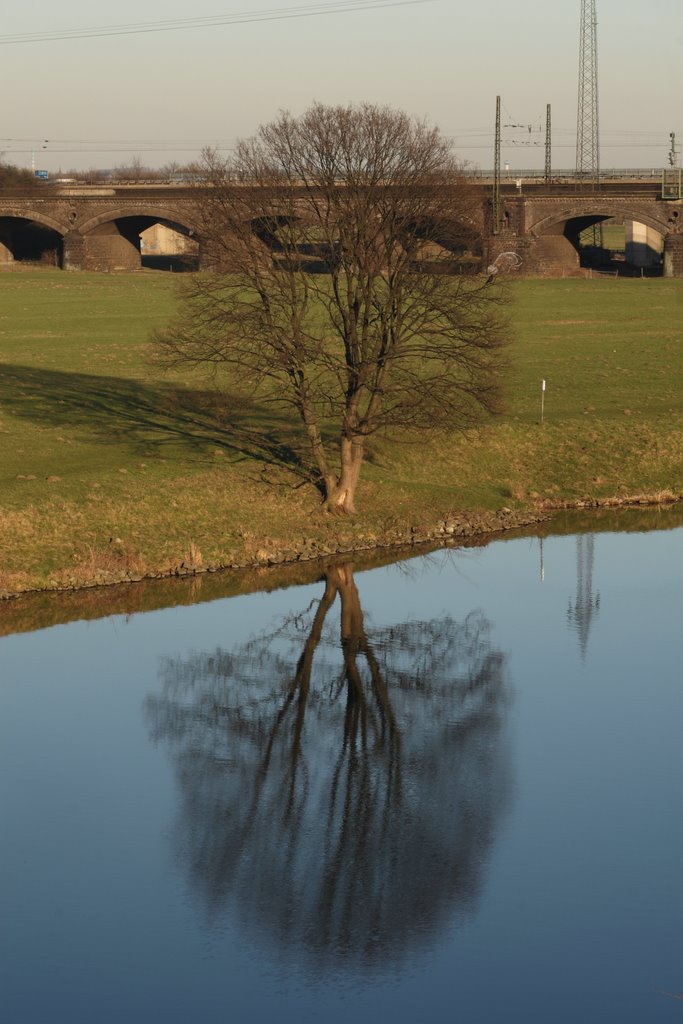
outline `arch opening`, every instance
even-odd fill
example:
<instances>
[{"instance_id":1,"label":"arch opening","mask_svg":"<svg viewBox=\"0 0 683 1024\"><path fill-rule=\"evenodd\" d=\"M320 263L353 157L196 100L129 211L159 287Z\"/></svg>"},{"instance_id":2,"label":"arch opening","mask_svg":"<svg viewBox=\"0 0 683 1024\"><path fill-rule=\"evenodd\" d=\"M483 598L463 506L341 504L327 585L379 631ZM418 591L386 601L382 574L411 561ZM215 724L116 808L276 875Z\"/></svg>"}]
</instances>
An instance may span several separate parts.
<instances>
[{"instance_id":1,"label":"arch opening","mask_svg":"<svg viewBox=\"0 0 683 1024\"><path fill-rule=\"evenodd\" d=\"M422 222L405 222L405 236L395 231L392 244L401 247L405 238L405 248L411 253L414 269L433 273L460 274L479 269L482 263L484 246L481 233L473 224L455 220L441 221L437 224L425 218ZM328 274L339 261L339 241L314 222L298 216L274 214L270 217L256 218L247 224L262 246L265 259L272 259L275 266L296 268L312 274ZM378 235L377 244L378 259L386 258L384 244Z\"/></svg>"},{"instance_id":2,"label":"arch opening","mask_svg":"<svg viewBox=\"0 0 683 1024\"><path fill-rule=\"evenodd\" d=\"M86 262L87 269L109 271L136 271L142 269L177 272L193 272L199 269L199 244L191 229L166 218L149 215L132 215L116 217L98 224L85 234Z\"/></svg>"},{"instance_id":3,"label":"arch opening","mask_svg":"<svg viewBox=\"0 0 683 1024\"><path fill-rule=\"evenodd\" d=\"M175 272L196 272L199 268L199 244L192 231L177 223L164 219L160 219L150 223L140 231L141 266L145 268Z\"/></svg>"},{"instance_id":4,"label":"arch opening","mask_svg":"<svg viewBox=\"0 0 683 1024\"><path fill-rule=\"evenodd\" d=\"M565 223L564 234L578 252L581 267L593 269L618 276L662 276L664 237L651 227L626 217L588 215L571 219Z\"/></svg>"},{"instance_id":5,"label":"arch opening","mask_svg":"<svg viewBox=\"0 0 683 1024\"><path fill-rule=\"evenodd\" d=\"M23 264L30 266L63 267L64 254L63 237L56 229L29 218L9 216L1 216L0 221L0 268Z\"/></svg>"},{"instance_id":6,"label":"arch opening","mask_svg":"<svg viewBox=\"0 0 683 1024\"><path fill-rule=\"evenodd\" d=\"M664 237L662 232L650 224L642 223L626 215L588 213L571 217L545 226L538 236L537 247L543 252L554 244L555 257L562 261L566 270L582 268L616 276L646 276L650 277L661 276L663 272Z\"/></svg>"}]
</instances>

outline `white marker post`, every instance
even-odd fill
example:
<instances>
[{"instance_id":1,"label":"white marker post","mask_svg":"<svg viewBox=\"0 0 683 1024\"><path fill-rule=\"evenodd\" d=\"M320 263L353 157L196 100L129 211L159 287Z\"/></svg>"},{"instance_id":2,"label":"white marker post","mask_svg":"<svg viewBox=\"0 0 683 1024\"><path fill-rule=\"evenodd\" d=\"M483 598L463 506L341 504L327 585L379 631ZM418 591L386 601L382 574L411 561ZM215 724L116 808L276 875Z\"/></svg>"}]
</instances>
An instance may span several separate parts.
<instances>
[{"instance_id":1,"label":"white marker post","mask_svg":"<svg viewBox=\"0 0 683 1024\"><path fill-rule=\"evenodd\" d=\"M544 378L541 383L541 425L544 421L544 405L546 386L546 381Z\"/></svg>"}]
</instances>

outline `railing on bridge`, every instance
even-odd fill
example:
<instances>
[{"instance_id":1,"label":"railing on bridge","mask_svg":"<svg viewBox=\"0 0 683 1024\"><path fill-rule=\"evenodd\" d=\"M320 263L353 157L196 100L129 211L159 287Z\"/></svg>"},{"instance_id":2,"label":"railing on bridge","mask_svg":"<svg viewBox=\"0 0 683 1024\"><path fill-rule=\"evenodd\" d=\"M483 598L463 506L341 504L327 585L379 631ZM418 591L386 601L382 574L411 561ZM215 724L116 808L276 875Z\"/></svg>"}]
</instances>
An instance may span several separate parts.
<instances>
[{"instance_id":1,"label":"railing on bridge","mask_svg":"<svg viewBox=\"0 0 683 1024\"><path fill-rule=\"evenodd\" d=\"M678 168L673 168L668 170L664 170L662 174L662 198L665 200L679 200L683 199L683 172Z\"/></svg>"},{"instance_id":2,"label":"railing on bridge","mask_svg":"<svg viewBox=\"0 0 683 1024\"><path fill-rule=\"evenodd\" d=\"M658 185L661 180L662 171L658 168L609 168L600 170L600 180L649 182ZM545 178L545 169L533 168L515 168L511 167L501 175L501 183L508 182L512 184L519 178L526 180L543 182ZM585 175L577 173L575 169L557 169L552 172L552 182L565 183L580 183L585 181ZM486 181L494 181L494 170L468 168L468 172L471 177Z\"/></svg>"}]
</instances>

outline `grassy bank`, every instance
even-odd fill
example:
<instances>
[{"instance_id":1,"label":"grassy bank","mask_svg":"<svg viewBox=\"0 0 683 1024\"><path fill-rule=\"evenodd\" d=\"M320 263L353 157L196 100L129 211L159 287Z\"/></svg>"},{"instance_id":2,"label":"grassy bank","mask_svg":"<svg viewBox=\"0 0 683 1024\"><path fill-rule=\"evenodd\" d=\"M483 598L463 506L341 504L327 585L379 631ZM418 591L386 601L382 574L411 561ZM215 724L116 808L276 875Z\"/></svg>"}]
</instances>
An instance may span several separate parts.
<instances>
[{"instance_id":1,"label":"grassy bank","mask_svg":"<svg viewBox=\"0 0 683 1024\"><path fill-rule=\"evenodd\" d=\"M385 440L373 443L359 498L364 515L353 521L338 521L322 514L313 491L263 456L260 441L274 432L287 436L288 424L267 419L259 410L216 409L207 402L201 380L163 374L148 361L147 338L151 327L164 322L174 308L172 275L93 275L42 271L0 276L0 594L44 586L68 586L188 568L294 556L306 542L317 550L371 543L467 510L485 516L502 506L521 511L544 504L683 491L683 281L621 280L516 281L512 286L512 339L505 415L473 434L434 437L425 444L398 447ZM540 424L540 381L547 379L545 422Z\"/></svg>"}]
</instances>

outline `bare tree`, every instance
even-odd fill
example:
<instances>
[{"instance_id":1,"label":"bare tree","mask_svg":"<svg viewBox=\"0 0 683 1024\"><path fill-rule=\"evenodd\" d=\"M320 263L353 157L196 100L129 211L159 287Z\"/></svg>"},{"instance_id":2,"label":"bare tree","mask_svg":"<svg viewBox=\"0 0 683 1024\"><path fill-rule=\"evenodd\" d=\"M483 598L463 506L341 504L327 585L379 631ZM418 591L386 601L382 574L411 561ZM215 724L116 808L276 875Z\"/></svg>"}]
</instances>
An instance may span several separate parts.
<instances>
[{"instance_id":1,"label":"bare tree","mask_svg":"<svg viewBox=\"0 0 683 1024\"><path fill-rule=\"evenodd\" d=\"M145 165L140 154L133 154L129 163L115 167L111 175L113 180L123 182L128 182L139 183L145 180L157 180L162 177L161 172L153 169Z\"/></svg>"},{"instance_id":2,"label":"bare tree","mask_svg":"<svg viewBox=\"0 0 683 1024\"><path fill-rule=\"evenodd\" d=\"M328 566L318 600L245 643L161 662L163 691L146 699L145 711L153 738L167 745L179 778L181 803L176 836L181 857L214 922L224 909L235 907L248 929L290 949L298 945L313 952L321 965L397 963L476 906L484 868L510 797L510 772L504 726L509 699L506 657L493 642L491 624L476 610L460 623L447 616L377 627L366 624L352 564Z\"/></svg>"},{"instance_id":3,"label":"bare tree","mask_svg":"<svg viewBox=\"0 0 683 1024\"><path fill-rule=\"evenodd\" d=\"M472 264L465 257L476 236L474 202L467 180L438 130L385 107L330 107L316 105L298 119L286 113L259 129L255 138L240 143L231 163L205 152L204 180L197 199L205 248L217 273L200 275L189 284L178 320L156 337L161 351L171 360L209 367L267 399L291 406L303 427L303 457L331 510L353 512L367 437L382 429L427 430L464 427L497 406L497 360L502 335L498 305L501 293L467 270Z\"/></svg>"}]
</instances>

